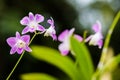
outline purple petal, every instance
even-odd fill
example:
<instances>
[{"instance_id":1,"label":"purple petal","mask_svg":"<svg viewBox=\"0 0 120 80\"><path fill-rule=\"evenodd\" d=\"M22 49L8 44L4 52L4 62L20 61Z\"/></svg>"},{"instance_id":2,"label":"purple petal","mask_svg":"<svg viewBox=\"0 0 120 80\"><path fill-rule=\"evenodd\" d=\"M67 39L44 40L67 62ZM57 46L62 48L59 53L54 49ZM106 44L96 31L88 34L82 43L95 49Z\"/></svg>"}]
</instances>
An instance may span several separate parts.
<instances>
[{"instance_id":1,"label":"purple petal","mask_svg":"<svg viewBox=\"0 0 120 80\"><path fill-rule=\"evenodd\" d=\"M44 32L45 30L45 29L42 25L38 25L37 30Z\"/></svg>"},{"instance_id":2,"label":"purple petal","mask_svg":"<svg viewBox=\"0 0 120 80\"><path fill-rule=\"evenodd\" d=\"M75 28L73 28L69 31L68 35L71 36L75 30Z\"/></svg>"},{"instance_id":3,"label":"purple petal","mask_svg":"<svg viewBox=\"0 0 120 80\"><path fill-rule=\"evenodd\" d=\"M29 35L25 35L20 38L26 43L29 44L30 38L30 36Z\"/></svg>"},{"instance_id":4,"label":"purple petal","mask_svg":"<svg viewBox=\"0 0 120 80\"><path fill-rule=\"evenodd\" d=\"M98 46L101 50L103 44L103 40L99 40L98 42Z\"/></svg>"},{"instance_id":5,"label":"purple petal","mask_svg":"<svg viewBox=\"0 0 120 80\"><path fill-rule=\"evenodd\" d=\"M28 26L26 27L22 30L22 34L24 34L28 32L29 32L29 27Z\"/></svg>"},{"instance_id":6,"label":"purple petal","mask_svg":"<svg viewBox=\"0 0 120 80\"><path fill-rule=\"evenodd\" d=\"M29 18L27 16L23 18L20 22L22 25L28 25L29 23Z\"/></svg>"},{"instance_id":7,"label":"purple petal","mask_svg":"<svg viewBox=\"0 0 120 80\"><path fill-rule=\"evenodd\" d=\"M58 48L62 55L64 56L68 54L69 53L69 49L66 45L65 43L61 43Z\"/></svg>"},{"instance_id":8,"label":"purple petal","mask_svg":"<svg viewBox=\"0 0 120 80\"><path fill-rule=\"evenodd\" d=\"M18 54L21 54L23 52L23 48L18 48L17 51Z\"/></svg>"},{"instance_id":9,"label":"purple petal","mask_svg":"<svg viewBox=\"0 0 120 80\"><path fill-rule=\"evenodd\" d=\"M34 20L34 16L32 12L29 12L29 20L32 21Z\"/></svg>"},{"instance_id":10,"label":"purple petal","mask_svg":"<svg viewBox=\"0 0 120 80\"><path fill-rule=\"evenodd\" d=\"M44 17L42 15L38 14L36 14L35 17L36 22L38 22L39 23L44 21Z\"/></svg>"},{"instance_id":11,"label":"purple petal","mask_svg":"<svg viewBox=\"0 0 120 80\"><path fill-rule=\"evenodd\" d=\"M29 32L33 33L34 32L37 30L34 28L29 28Z\"/></svg>"},{"instance_id":12,"label":"purple petal","mask_svg":"<svg viewBox=\"0 0 120 80\"><path fill-rule=\"evenodd\" d=\"M81 42L83 39L82 37L76 34L74 36L77 40Z\"/></svg>"},{"instance_id":13,"label":"purple petal","mask_svg":"<svg viewBox=\"0 0 120 80\"><path fill-rule=\"evenodd\" d=\"M85 39L85 42L88 42L90 40L92 40L90 39L94 36L92 35L89 36L89 37Z\"/></svg>"},{"instance_id":14,"label":"purple petal","mask_svg":"<svg viewBox=\"0 0 120 80\"><path fill-rule=\"evenodd\" d=\"M11 48L10 53L10 54L14 54L17 50L17 46L15 46Z\"/></svg>"},{"instance_id":15,"label":"purple petal","mask_svg":"<svg viewBox=\"0 0 120 80\"><path fill-rule=\"evenodd\" d=\"M20 37L21 37L19 32L16 32L16 38L20 39Z\"/></svg>"},{"instance_id":16,"label":"purple petal","mask_svg":"<svg viewBox=\"0 0 120 80\"><path fill-rule=\"evenodd\" d=\"M6 40L9 46L13 47L16 43L16 38L15 37L11 37Z\"/></svg>"},{"instance_id":17,"label":"purple petal","mask_svg":"<svg viewBox=\"0 0 120 80\"><path fill-rule=\"evenodd\" d=\"M64 40L68 35L69 31L68 30L64 30L58 37L58 40L62 42L64 41Z\"/></svg>"},{"instance_id":18,"label":"purple petal","mask_svg":"<svg viewBox=\"0 0 120 80\"><path fill-rule=\"evenodd\" d=\"M52 25L53 26L54 25L54 21L52 17L50 18L52 19L48 19L47 22L48 23Z\"/></svg>"},{"instance_id":19,"label":"purple petal","mask_svg":"<svg viewBox=\"0 0 120 80\"><path fill-rule=\"evenodd\" d=\"M32 51L31 48L30 49L27 45L25 48L26 51L31 52Z\"/></svg>"},{"instance_id":20,"label":"purple petal","mask_svg":"<svg viewBox=\"0 0 120 80\"><path fill-rule=\"evenodd\" d=\"M52 39L56 41L57 40L57 36L55 34L51 34L51 37L54 38Z\"/></svg>"},{"instance_id":21,"label":"purple petal","mask_svg":"<svg viewBox=\"0 0 120 80\"><path fill-rule=\"evenodd\" d=\"M102 31L101 30L101 25L100 21L96 21L96 22L92 27L92 29L96 32Z\"/></svg>"}]
</instances>

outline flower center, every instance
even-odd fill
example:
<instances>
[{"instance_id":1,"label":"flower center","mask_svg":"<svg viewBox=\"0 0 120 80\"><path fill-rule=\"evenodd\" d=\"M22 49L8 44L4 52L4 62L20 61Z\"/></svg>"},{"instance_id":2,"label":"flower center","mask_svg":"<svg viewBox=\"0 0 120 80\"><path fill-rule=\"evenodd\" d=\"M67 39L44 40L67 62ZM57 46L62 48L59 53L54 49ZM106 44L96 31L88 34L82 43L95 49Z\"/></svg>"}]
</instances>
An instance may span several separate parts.
<instances>
[{"instance_id":1,"label":"flower center","mask_svg":"<svg viewBox=\"0 0 120 80\"><path fill-rule=\"evenodd\" d=\"M30 22L29 27L32 28L37 28L37 23L33 21L34 22Z\"/></svg>"},{"instance_id":2,"label":"flower center","mask_svg":"<svg viewBox=\"0 0 120 80\"><path fill-rule=\"evenodd\" d=\"M19 40L17 44L18 47L20 48L24 48L25 46L25 42L21 40Z\"/></svg>"}]
</instances>

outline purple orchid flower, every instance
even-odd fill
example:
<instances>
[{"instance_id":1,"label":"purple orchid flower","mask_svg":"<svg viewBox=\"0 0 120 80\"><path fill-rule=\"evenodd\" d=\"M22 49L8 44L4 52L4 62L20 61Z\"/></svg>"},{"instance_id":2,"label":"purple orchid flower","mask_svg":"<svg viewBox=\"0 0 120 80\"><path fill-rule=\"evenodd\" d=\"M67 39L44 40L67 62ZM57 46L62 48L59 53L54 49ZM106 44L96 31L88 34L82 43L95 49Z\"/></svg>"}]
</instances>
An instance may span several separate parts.
<instances>
[{"instance_id":1,"label":"purple orchid flower","mask_svg":"<svg viewBox=\"0 0 120 80\"><path fill-rule=\"evenodd\" d=\"M65 30L58 36L58 40L61 42L62 42L59 46L58 48L62 55L64 55L64 56L68 54L70 50L70 38L72 35L75 29L73 28L70 30ZM74 34L74 37L81 42L83 39L81 36Z\"/></svg>"},{"instance_id":2,"label":"purple orchid flower","mask_svg":"<svg viewBox=\"0 0 120 80\"><path fill-rule=\"evenodd\" d=\"M50 36L54 39L52 40L57 40L56 31L55 30L54 21L51 17L51 19L48 19L47 22L48 24L49 22L50 26L48 29L47 28L45 33L44 36Z\"/></svg>"},{"instance_id":3,"label":"purple orchid flower","mask_svg":"<svg viewBox=\"0 0 120 80\"><path fill-rule=\"evenodd\" d=\"M87 42L89 41L89 45L94 45L94 46L98 45L99 48L102 48L103 42L103 37L101 29L101 25L100 21L96 21L96 22L92 27L92 28L95 33L94 35L91 35L84 41Z\"/></svg>"},{"instance_id":4,"label":"purple orchid flower","mask_svg":"<svg viewBox=\"0 0 120 80\"><path fill-rule=\"evenodd\" d=\"M31 32L31 33L36 31L37 30L43 32L45 31L45 29L42 25L38 24L44 21L44 17L43 16L39 14L35 14L35 15L34 17L33 13L29 12L29 16L25 16L20 22L21 24L27 26L23 29L22 34L28 33L26 32Z\"/></svg>"},{"instance_id":5,"label":"purple orchid flower","mask_svg":"<svg viewBox=\"0 0 120 80\"><path fill-rule=\"evenodd\" d=\"M11 47L10 54L14 54L16 51L19 55L20 54L24 51L22 50L25 50L29 52L33 51L28 47L30 39L30 37L31 36L27 35L20 36L19 32L16 32L16 37L11 37L7 39L7 42L10 47Z\"/></svg>"}]
</instances>

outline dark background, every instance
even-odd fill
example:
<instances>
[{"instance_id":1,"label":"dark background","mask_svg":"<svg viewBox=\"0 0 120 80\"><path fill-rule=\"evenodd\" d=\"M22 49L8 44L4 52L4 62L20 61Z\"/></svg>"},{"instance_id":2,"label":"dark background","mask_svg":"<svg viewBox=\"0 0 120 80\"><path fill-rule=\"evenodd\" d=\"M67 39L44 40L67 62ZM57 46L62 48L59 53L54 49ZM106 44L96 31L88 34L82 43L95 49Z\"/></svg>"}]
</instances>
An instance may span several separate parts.
<instances>
[{"instance_id":1,"label":"dark background","mask_svg":"<svg viewBox=\"0 0 120 80\"><path fill-rule=\"evenodd\" d=\"M76 30L75 33L77 33L81 35L83 35L84 30L88 30L88 35L93 33L91 29L92 24L94 24L96 20L100 20L102 24L102 31L104 35L104 40L106 35L106 34L115 16L120 9L120 0L0 0L0 80L4 80L8 75L18 59L20 55L16 54L12 55L9 54L10 48L6 42L6 39L11 36L15 36L15 32L17 31L21 32L24 27L20 24L20 20L30 12L42 14L45 18L45 21L41 24L44 25L46 28L50 26L46 23L46 22L48 18L53 17L55 24L56 28L57 36L65 29L70 29L74 26ZM65 74L64 73L55 67L46 63L35 59L27 53L27 55L26 53L11 77L11 79L19 79L20 74L32 72L43 72L54 75L55 76L60 78L58 79L64 79L62 78ZM110 47L112 47L115 53L115 55L119 53L120 53L120 27L120 19L118 23L119 24L117 24L111 39L110 43ZM32 43L32 45L36 45L34 44L41 45L51 47L57 49L59 49L57 47L59 43L58 41L54 42L53 41L51 37L43 37L43 35L40 35L36 37ZM99 60L101 50L97 49L99 48L94 46L89 46L87 45L91 53L92 58L95 66L95 68ZM120 80L120 78L116 78L116 80ZM120 71L120 70L116 70L119 71Z\"/></svg>"}]
</instances>

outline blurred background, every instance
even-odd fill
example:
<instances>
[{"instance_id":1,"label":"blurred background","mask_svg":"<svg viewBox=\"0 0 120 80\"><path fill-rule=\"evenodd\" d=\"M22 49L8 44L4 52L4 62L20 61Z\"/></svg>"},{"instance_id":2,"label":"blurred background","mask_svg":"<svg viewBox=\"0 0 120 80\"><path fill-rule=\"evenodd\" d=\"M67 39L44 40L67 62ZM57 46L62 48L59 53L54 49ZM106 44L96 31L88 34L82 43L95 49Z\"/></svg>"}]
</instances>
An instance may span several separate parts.
<instances>
[{"instance_id":1,"label":"blurred background","mask_svg":"<svg viewBox=\"0 0 120 80\"><path fill-rule=\"evenodd\" d=\"M89 31L87 35L94 33L91 29L92 24L93 24L97 21L95 20L100 20L102 24L102 31L105 39L106 34L115 16L120 9L120 0L0 0L0 80L4 80L8 75L13 67L20 56L21 55L16 54L12 55L9 54L10 48L6 42L6 39L11 36L15 36L16 31L17 31L21 32L24 27L20 24L20 20L30 12L42 14L45 18L45 21L41 24L47 28L50 26L46 22L51 16L54 19L56 28L57 35L58 35L65 29L70 29L74 26L76 30L75 33L82 35L83 35L84 30L85 30ZM62 78L65 74L61 71L55 67L44 62L37 60L31 56L27 53L26 53L11 77L11 79L19 79L19 76L24 73L35 72L43 72L54 75L55 76L60 78L58 79L62 79ZM116 56L120 51L120 26L120 19L119 22L116 26L111 38L110 45L113 49ZM41 45L51 47L55 49L59 49L57 47L59 43L58 41L53 41L51 37L43 37L43 35L38 35L34 40L31 45ZM97 49L99 48L94 46L89 46L87 45L91 53L92 59L94 63L95 68L96 67L100 57L101 50ZM119 68L114 71L114 75L113 75L115 80L120 80L120 77L115 77L119 74L116 73L120 73L120 69Z\"/></svg>"}]
</instances>

